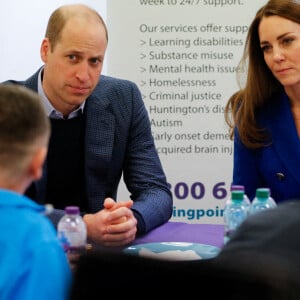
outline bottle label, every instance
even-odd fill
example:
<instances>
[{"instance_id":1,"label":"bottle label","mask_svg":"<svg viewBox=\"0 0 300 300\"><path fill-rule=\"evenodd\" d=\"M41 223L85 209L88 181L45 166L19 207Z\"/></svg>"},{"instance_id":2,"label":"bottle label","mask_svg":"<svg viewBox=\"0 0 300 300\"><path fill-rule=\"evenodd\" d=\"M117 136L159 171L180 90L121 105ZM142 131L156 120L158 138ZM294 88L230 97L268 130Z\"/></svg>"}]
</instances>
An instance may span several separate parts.
<instances>
[{"instance_id":1,"label":"bottle label","mask_svg":"<svg viewBox=\"0 0 300 300\"><path fill-rule=\"evenodd\" d=\"M74 233L68 232L66 235L66 232L61 231L59 232L58 233L58 237L60 241L65 252L72 253L81 253L85 251L86 247L86 245L85 241L82 241L82 238L76 232Z\"/></svg>"}]
</instances>

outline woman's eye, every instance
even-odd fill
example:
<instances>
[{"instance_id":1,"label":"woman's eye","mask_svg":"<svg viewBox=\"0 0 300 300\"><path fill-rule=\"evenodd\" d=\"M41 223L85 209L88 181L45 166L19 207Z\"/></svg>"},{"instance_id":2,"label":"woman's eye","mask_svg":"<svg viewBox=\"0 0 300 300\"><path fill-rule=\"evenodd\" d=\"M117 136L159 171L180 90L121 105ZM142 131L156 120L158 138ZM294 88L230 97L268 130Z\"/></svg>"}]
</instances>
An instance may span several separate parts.
<instances>
[{"instance_id":1,"label":"woman's eye","mask_svg":"<svg viewBox=\"0 0 300 300\"><path fill-rule=\"evenodd\" d=\"M266 52L270 49L272 48L268 45L265 45L261 47L262 51L265 52Z\"/></svg>"},{"instance_id":2,"label":"woman's eye","mask_svg":"<svg viewBox=\"0 0 300 300\"><path fill-rule=\"evenodd\" d=\"M291 44L294 40L294 38L285 38L282 40L282 44L287 45Z\"/></svg>"}]
</instances>

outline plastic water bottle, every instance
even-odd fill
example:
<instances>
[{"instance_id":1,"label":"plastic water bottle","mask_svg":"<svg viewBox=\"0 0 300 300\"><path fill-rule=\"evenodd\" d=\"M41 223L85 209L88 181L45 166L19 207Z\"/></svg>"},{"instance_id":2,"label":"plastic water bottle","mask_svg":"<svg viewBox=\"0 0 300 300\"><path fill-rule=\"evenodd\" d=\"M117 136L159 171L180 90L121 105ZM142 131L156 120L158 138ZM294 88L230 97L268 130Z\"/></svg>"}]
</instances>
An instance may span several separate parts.
<instances>
[{"instance_id":1,"label":"plastic water bottle","mask_svg":"<svg viewBox=\"0 0 300 300\"><path fill-rule=\"evenodd\" d=\"M244 191L240 190L232 190L231 193L230 198L226 201L224 209L224 224L225 228L224 237L224 244L228 242L232 235L242 222L247 218L248 214L249 207L245 204L244 199Z\"/></svg>"},{"instance_id":2,"label":"plastic water bottle","mask_svg":"<svg viewBox=\"0 0 300 300\"><path fill-rule=\"evenodd\" d=\"M271 193L269 188L257 188L256 191L256 195L251 204L250 209L250 213L251 215L263 210L273 208L275 208L277 205L273 198L271 197Z\"/></svg>"},{"instance_id":3,"label":"plastic water bottle","mask_svg":"<svg viewBox=\"0 0 300 300\"><path fill-rule=\"evenodd\" d=\"M79 254L83 252L86 248L87 238L87 231L86 226L80 214L80 210L78 206L67 206L65 209L65 214L60 220L58 224L57 231L58 237L66 253L70 253Z\"/></svg>"},{"instance_id":4,"label":"plastic water bottle","mask_svg":"<svg viewBox=\"0 0 300 300\"><path fill-rule=\"evenodd\" d=\"M249 214L251 202L249 198L248 197L245 192L245 188L244 185L231 185L230 192L231 190L231 192L236 190L236 191L240 190L244 192L244 200L243 200L245 205L247 206L248 210L248 214Z\"/></svg>"}]
</instances>

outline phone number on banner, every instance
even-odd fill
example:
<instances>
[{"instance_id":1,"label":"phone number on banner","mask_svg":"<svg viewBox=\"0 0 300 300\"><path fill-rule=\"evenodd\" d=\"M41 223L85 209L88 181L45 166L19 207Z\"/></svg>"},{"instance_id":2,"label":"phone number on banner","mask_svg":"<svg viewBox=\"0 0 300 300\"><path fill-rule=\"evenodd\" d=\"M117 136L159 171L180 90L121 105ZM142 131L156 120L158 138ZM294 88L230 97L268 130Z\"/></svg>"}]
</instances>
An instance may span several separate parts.
<instances>
[{"instance_id":1,"label":"phone number on banner","mask_svg":"<svg viewBox=\"0 0 300 300\"><path fill-rule=\"evenodd\" d=\"M179 200L193 199L198 200L208 197L210 198L212 197L219 200L222 200L226 198L228 194L228 190L226 187L226 183L224 182L219 182L214 185L211 189L207 191L207 190L204 183L200 182L195 182L191 184L189 184L185 182L177 182L177 183L173 185L169 183L169 186L175 198Z\"/></svg>"}]
</instances>

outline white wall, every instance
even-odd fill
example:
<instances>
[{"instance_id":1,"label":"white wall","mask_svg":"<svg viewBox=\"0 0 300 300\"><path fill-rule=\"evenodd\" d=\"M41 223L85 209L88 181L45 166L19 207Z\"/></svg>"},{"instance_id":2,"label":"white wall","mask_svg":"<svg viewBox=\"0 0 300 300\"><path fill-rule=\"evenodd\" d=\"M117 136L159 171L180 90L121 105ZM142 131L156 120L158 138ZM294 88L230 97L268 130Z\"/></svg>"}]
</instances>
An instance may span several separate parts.
<instances>
[{"instance_id":1,"label":"white wall","mask_svg":"<svg viewBox=\"0 0 300 300\"><path fill-rule=\"evenodd\" d=\"M50 15L58 6L66 4L78 3L70 0L29 0L25 1L21 0L9 0L7 1L1 1L0 8L0 39L1 43L0 52L0 82L9 79L13 79L22 80L27 78L32 74L40 67L42 62L39 55L40 45L43 38ZM88 5L98 10L106 21L106 0L81 0L80 2ZM104 72L107 69L105 65Z\"/></svg>"}]
</instances>

